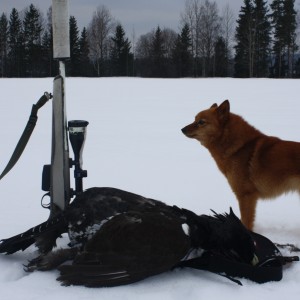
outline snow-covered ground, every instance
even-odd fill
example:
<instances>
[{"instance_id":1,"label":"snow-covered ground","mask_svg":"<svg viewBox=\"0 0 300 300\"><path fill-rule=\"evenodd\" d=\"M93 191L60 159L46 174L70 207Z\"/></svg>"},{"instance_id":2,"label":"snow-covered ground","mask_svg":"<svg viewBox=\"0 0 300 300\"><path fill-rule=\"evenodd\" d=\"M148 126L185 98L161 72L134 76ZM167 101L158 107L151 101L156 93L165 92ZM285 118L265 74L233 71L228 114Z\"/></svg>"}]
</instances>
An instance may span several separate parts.
<instances>
[{"instance_id":1,"label":"snow-covered ground","mask_svg":"<svg viewBox=\"0 0 300 300\"><path fill-rule=\"evenodd\" d=\"M84 179L84 187L101 186L116 187L190 209L196 212L209 214L211 209L221 212L229 211L230 205L239 216L237 202L224 177L218 170L207 150L194 140L187 139L181 132L181 128L191 122L197 112L208 107L213 103L229 99L232 111L243 116L247 121L265 133L287 139L300 141L300 113L299 80L241 79L154 79L104 78L100 79L68 78L66 87L68 119L84 119L90 121L87 138L83 154L84 168L88 170L88 178ZM298 298L300 291L300 263L296 263L285 269L282 281L260 285L244 279L242 288L224 278L207 272L187 269L177 270L153 277L132 285L114 288L92 289L81 287L62 287L56 280L58 271L25 273L22 264L36 255L34 246L10 256L0 255L0 299L54 299L58 300L95 299L165 299L269 299ZM49 102L40 110L38 124L26 149L17 165L0 183L0 239L20 233L47 219L49 212L40 206L42 165L50 163L52 106ZM19 138L28 119L31 107L45 91L52 92L53 78L40 79L0 79L0 114L2 126L0 132L0 171L4 168ZM300 245L300 204L298 195L289 194L272 201L259 202L255 230L276 242ZM60 240L61 247L67 243L67 236Z\"/></svg>"}]
</instances>

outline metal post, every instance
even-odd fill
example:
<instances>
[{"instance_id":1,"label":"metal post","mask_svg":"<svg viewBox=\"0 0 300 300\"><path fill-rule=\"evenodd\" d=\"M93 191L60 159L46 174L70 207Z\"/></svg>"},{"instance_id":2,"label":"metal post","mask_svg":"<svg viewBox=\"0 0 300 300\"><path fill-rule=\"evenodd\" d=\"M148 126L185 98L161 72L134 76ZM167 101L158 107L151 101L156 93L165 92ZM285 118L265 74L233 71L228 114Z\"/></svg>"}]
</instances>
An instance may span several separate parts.
<instances>
[{"instance_id":1,"label":"metal post","mask_svg":"<svg viewBox=\"0 0 300 300\"><path fill-rule=\"evenodd\" d=\"M52 0L52 13L53 35L53 46L54 58L59 61L59 75L54 79L53 96L52 139L51 168L50 182L51 214L57 207L64 211L70 201L70 181L69 158L69 151L67 129L66 107L65 86L65 60L70 57L69 26L69 5L68 0Z\"/></svg>"}]
</instances>

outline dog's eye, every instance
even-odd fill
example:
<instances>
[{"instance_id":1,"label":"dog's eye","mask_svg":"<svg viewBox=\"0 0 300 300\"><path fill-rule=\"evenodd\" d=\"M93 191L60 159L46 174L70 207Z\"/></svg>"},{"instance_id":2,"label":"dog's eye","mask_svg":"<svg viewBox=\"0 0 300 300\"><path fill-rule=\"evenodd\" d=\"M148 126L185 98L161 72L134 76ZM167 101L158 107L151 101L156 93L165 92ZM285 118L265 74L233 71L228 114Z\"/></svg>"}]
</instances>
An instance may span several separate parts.
<instances>
[{"instance_id":1,"label":"dog's eye","mask_svg":"<svg viewBox=\"0 0 300 300\"><path fill-rule=\"evenodd\" d=\"M197 125L201 126L205 125L206 122L202 119L200 119L197 123Z\"/></svg>"}]
</instances>

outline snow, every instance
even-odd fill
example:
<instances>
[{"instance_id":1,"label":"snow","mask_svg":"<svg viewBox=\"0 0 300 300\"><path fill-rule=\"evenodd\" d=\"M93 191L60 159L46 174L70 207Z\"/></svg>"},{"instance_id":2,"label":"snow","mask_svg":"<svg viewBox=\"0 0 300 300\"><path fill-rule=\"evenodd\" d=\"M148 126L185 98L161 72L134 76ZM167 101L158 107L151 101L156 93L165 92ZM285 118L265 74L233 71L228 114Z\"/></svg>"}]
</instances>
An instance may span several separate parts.
<instances>
[{"instance_id":1,"label":"snow","mask_svg":"<svg viewBox=\"0 0 300 300\"><path fill-rule=\"evenodd\" d=\"M87 137L83 154L83 167L88 170L88 176L84 181L84 187L107 186L119 188L192 210L199 214L210 214L210 208L220 213L228 212L230 205L239 216L237 202L224 177L218 170L208 151L194 140L188 139L181 133L181 128L193 121L196 113L226 99L230 99L232 111L243 116L248 122L267 134L275 135L288 140L300 140L300 123L299 80L243 79L172 79L104 78L95 79L79 78L68 78L66 84L68 118L88 120ZM187 269L171 271L128 286L114 288L92 289L81 287L62 287L56 280L58 271L27 273L23 271L23 264L36 255L36 248L31 247L25 251L8 256L0 255L0 281L1 299L65 299L102 299L165 299L244 299L277 299L298 297L300 292L300 263L295 263L285 268L282 281L267 283L261 285L242 278L242 288L224 278L207 272ZM49 211L40 207L40 200L44 193L41 189L41 178L42 166L51 162L51 103L47 103L39 112L38 124L20 160L15 167L0 183L0 238L6 238L24 231L48 218ZM0 113L2 124L0 150L0 170L2 171L11 155L28 119L31 107L45 91L52 92L53 78L38 79L0 79ZM261 201L258 206L255 227L256 231L279 243L293 243L300 248L300 206L298 194L288 194L271 201ZM65 235L59 242L60 247L65 247L69 239Z\"/></svg>"}]
</instances>

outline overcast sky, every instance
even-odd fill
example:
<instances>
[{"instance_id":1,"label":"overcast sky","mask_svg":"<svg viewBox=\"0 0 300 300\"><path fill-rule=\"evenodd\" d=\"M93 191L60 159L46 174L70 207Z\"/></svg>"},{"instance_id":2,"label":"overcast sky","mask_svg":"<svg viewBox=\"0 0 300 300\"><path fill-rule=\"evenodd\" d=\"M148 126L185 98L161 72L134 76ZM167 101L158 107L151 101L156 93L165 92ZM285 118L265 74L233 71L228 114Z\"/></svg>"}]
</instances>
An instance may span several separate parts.
<instances>
[{"instance_id":1,"label":"overcast sky","mask_svg":"<svg viewBox=\"0 0 300 300\"><path fill-rule=\"evenodd\" d=\"M122 24L126 31L127 35L131 35L134 29L135 34L138 36L146 33L157 27L158 25L162 28L167 27L178 31L180 17L180 13L184 11L185 0L69 0L70 14L71 15L75 16L80 31L85 26L87 27L92 18L93 13L98 6L105 5L110 11L113 17ZM0 13L5 12L9 17L9 15L13 7L20 11L27 7L32 3L43 12L45 16L48 9L52 5L52 0L1 0L0 9ZM243 5L243 0L214 0L218 5L220 11L222 11L223 7L228 3L237 18L241 6ZM300 0L296 0L296 9L300 9ZM271 0L267 2L272 2Z\"/></svg>"}]
</instances>

